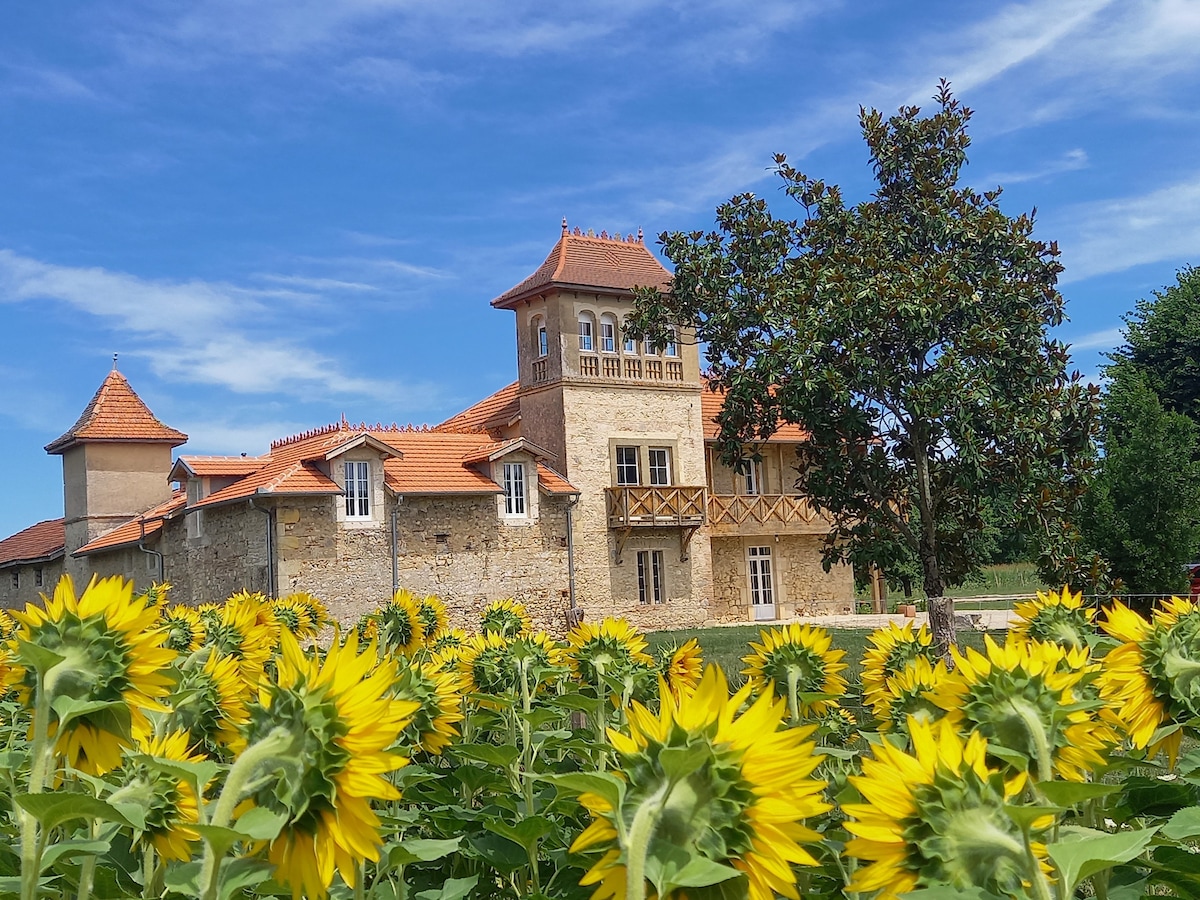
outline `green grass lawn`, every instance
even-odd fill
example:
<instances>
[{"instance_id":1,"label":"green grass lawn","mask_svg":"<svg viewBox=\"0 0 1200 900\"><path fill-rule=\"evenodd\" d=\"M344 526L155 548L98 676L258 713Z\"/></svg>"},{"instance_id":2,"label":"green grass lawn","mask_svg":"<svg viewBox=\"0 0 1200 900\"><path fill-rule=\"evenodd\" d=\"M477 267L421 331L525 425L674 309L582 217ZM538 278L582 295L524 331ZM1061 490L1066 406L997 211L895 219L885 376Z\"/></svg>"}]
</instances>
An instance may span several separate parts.
<instances>
[{"instance_id":1,"label":"green grass lawn","mask_svg":"<svg viewBox=\"0 0 1200 900\"><path fill-rule=\"evenodd\" d=\"M947 590L946 596L961 599L990 596L1012 596L1033 597L1036 592L1053 589L1043 584L1037 573L1036 566L1031 563L1011 563L985 567L980 580ZM1006 601L964 605L964 610L987 608L1006 608L1012 604ZM889 591L889 603L904 603L903 591ZM926 597L919 585L914 585L913 602L922 602ZM869 600L870 594L868 590L857 594L857 600Z\"/></svg>"},{"instance_id":2,"label":"green grass lawn","mask_svg":"<svg viewBox=\"0 0 1200 900\"><path fill-rule=\"evenodd\" d=\"M703 650L705 662L720 664L732 685L739 686L745 681L741 673L744 667L741 658L750 652L749 641L757 639L762 628L753 625L700 629L652 632L645 635L652 649L663 644L680 644L694 636ZM849 666L844 674L853 692L858 693L862 656L868 644L867 639L870 631L866 629L833 629L833 647L846 651L843 661ZM960 645L983 648L983 633L962 631L959 635Z\"/></svg>"}]
</instances>

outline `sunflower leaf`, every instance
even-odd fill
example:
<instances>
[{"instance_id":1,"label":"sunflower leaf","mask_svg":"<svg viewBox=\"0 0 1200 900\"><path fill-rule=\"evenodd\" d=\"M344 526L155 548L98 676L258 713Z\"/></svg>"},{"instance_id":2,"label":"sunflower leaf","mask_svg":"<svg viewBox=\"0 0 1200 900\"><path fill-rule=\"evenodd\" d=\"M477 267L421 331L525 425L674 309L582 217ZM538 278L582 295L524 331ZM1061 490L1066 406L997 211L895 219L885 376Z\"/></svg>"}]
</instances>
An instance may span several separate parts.
<instances>
[{"instance_id":1,"label":"sunflower leaf","mask_svg":"<svg viewBox=\"0 0 1200 900\"><path fill-rule=\"evenodd\" d=\"M132 824L124 814L109 803L86 794L55 792L56 793L18 794L13 796L14 802L27 812L35 817L47 831L65 822L75 819L99 819L118 823L127 826Z\"/></svg>"},{"instance_id":2,"label":"sunflower leaf","mask_svg":"<svg viewBox=\"0 0 1200 900\"><path fill-rule=\"evenodd\" d=\"M80 855L91 855L98 856L108 852L111 846L109 841L105 840L75 839L59 840L49 846L43 854L41 862L43 870L50 868L57 860Z\"/></svg>"},{"instance_id":3,"label":"sunflower leaf","mask_svg":"<svg viewBox=\"0 0 1200 900\"><path fill-rule=\"evenodd\" d=\"M440 889L421 891L415 895L418 900L461 900L468 895L478 882L478 874L465 878L453 878L447 879Z\"/></svg>"},{"instance_id":4,"label":"sunflower leaf","mask_svg":"<svg viewBox=\"0 0 1200 900\"><path fill-rule=\"evenodd\" d=\"M437 860L457 851L461 845L462 837L441 840L431 839L417 839L405 840L398 844L391 846L387 853L388 864L393 867L419 862L428 862Z\"/></svg>"},{"instance_id":5,"label":"sunflower leaf","mask_svg":"<svg viewBox=\"0 0 1200 900\"><path fill-rule=\"evenodd\" d=\"M18 658L23 662L27 662L36 670L43 673L65 660L63 656L39 645L18 638Z\"/></svg>"},{"instance_id":6,"label":"sunflower leaf","mask_svg":"<svg viewBox=\"0 0 1200 900\"><path fill-rule=\"evenodd\" d=\"M513 825L497 820L487 821L483 824L487 830L506 838L522 846L527 853L531 852L540 838L556 829L555 822L543 816L530 816Z\"/></svg>"},{"instance_id":7,"label":"sunflower leaf","mask_svg":"<svg viewBox=\"0 0 1200 900\"><path fill-rule=\"evenodd\" d=\"M1171 840L1180 841L1200 836L1200 807L1189 807L1176 812L1162 829L1162 834Z\"/></svg>"},{"instance_id":8,"label":"sunflower leaf","mask_svg":"<svg viewBox=\"0 0 1200 900\"><path fill-rule=\"evenodd\" d=\"M249 839L256 841L267 841L272 840L277 836L289 817L287 813L278 813L264 807L254 807L238 817L233 826L233 830Z\"/></svg>"},{"instance_id":9,"label":"sunflower leaf","mask_svg":"<svg viewBox=\"0 0 1200 900\"><path fill-rule=\"evenodd\" d=\"M1070 806L1080 802L1106 796L1118 792L1122 787L1118 784L1110 784L1091 782L1078 782L1052 781L1039 784L1039 789L1049 801L1060 806Z\"/></svg>"},{"instance_id":10,"label":"sunflower leaf","mask_svg":"<svg viewBox=\"0 0 1200 900\"><path fill-rule=\"evenodd\" d=\"M123 737L129 737L131 718L129 707L124 699L113 701L82 701L64 694L53 698L51 705L57 715L60 727L64 727L73 720L86 717L95 728Z\"/></svg>"},{"instance_id":11,"label":"sunflower leaf","mask_svg":"<svg viewBox=\"0 0 1200 900\"><path fill-rule=\"evenodd\" d=\"M1128 862L1142 853L1159 829L1159 825L1147 829L1109 834L1088 829L1071 827L1062 829L1066 839L1046 845L1047 853L1054 862L1066 889L1064 894L1071 896L1076 886L1085 878L1121 863Z\"/></svg>"},{"instance_id":12,"label":"sunflower leaf","mask_svg":"<svg viewBox=\"0 0 1200 900\"><path fill-rule=\"evenodd\" d=\"M551 783L562 793L593 793L607 801L615 809L620 808L626 787L625 782L610 774L597 772L587 773L572 773L534 776L539 780Z\"/></svg>"},{"instance_id":13,"label":"sunflower leaf","mask_svg":"<svg viewBox=\"0 0 1200 900\"><path fill-rule=\"evenodd\" d=\"M491 744L470 743L453 746L453 751L457 756L490 764L502 768L507 769L520 753L515 746L509 745L499 746Z\"/></svg>"}]
</instances>

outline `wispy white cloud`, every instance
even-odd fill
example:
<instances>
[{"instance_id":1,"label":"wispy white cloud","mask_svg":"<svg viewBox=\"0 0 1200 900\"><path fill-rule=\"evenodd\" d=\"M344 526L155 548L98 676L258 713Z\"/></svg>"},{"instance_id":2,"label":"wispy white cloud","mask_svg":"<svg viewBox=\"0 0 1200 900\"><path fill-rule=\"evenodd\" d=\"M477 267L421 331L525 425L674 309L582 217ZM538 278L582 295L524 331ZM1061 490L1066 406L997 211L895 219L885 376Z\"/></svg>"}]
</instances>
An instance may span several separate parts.
<instances>
[{"instance_id":1,"label":"wispy white cloud","mask_svg":"<svg viewBox=\"0 0 1200 900\"><path fill-rule=\"evenodd\" d=\"M176 381L218 385L240 393L306 393L317 390L338 394L384 397L403 403L405 396L415 400L424 385L405 389L387 381L348 374L337 360L303 343L304 328L289 310L263 300L291 296L292 291L249 287L222 282L153 280L101 268L54 265L0 249L0 302L50 301L95 318L100 326L115 329L136 345L129 353L149 359L158 375Z\"/></svg>"},{"instance_id":2,"label":"wispy white cloud","mask_svg":"<svg viewBox=\"0 0 1200 900\"><path fill-rule=\"evenodd\" d=\"M980 185L987 186L999 185L1003 186L1018 183L1040 180L1061 174L1086 168L1090 164L1085 150L1077 148L1069 151L1058 158L1026 170L992 172L971 180Z\"/></svg>"},{"instance_id":3,"label":"wispy white cloud","mask_svg":"<svg viewBox=\"0 0 1200 900\"><path fill-rule=\"evenodd\" d=\"M35 99L76 100L96 101L102 98L94 88L68 72L56 67L41 65L23 65L11 63L0 64L0 96L30 97Z\"/></svg>"},{"instance_id":4,"label":"wispy white cloud","mask_svg":"<svg viewBox=\"0 0 1200 900\"><path fill-rule=\"evenodd\" d=\"M1059 230L1067 235L1060 241L1063 250L1064 274L1061 281L1065 283L1082 280L1148 263L1195 260L1200 243L1200 174L1139 195L1077 205L1059 215L1068 224Z\"/></svg>"},{"instance_id":5,"label":"wispy white cloud","mask_svg":"<svg viewBox=\"0 0 1200 900\"><path fill-rule=\"evenodd\" d=\"M1119 327L1113 327L1083 334L1076 338L1067 340L1073 350L1077 351L1092 350L1110 350L1124 342L1123 328Z\"/></svg>"}]
</instances>

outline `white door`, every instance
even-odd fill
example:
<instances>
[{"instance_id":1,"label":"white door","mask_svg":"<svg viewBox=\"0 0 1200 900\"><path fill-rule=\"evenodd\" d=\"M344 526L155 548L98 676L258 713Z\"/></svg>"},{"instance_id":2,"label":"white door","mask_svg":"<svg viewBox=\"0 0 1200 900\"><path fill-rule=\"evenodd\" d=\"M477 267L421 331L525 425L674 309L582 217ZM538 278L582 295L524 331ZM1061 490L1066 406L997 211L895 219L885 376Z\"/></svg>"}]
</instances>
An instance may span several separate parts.
<instances>
[{"instance_id":1,"label":"white door","mask_svg":"<svg viewBox=\"0 0 1200 900\"><path fill-rule=\"evenodd\" d=\"M752 609L755 621L772 620L776 619L771 558L771 548L767 546L748 548L748 568Z\"/></svg>"}]
</instances>

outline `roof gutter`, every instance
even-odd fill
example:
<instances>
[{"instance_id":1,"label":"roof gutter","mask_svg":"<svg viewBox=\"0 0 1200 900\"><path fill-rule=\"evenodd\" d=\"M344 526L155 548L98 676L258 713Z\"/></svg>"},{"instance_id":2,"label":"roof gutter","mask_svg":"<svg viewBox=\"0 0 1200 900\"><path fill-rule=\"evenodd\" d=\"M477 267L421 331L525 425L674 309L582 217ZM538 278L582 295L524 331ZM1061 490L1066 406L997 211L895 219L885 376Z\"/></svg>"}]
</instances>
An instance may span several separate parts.
<instances>
[{"instance_id":1,"label":"roof gutter","mask_svg":"<svg viewBox=\"0 0 1200 900\"><path fill-rule=\"evenodd\" d=\"M145 545L146 533L146 521L144 518L139 521L140 527L140 534L137 543L137 549L156 558L157 583L161 584L165 581L164 562L164 555L159 551L150 549Z\"/></svg>"},{"instance_id":2,"label":"roof gutter","mask_svg":"<svg viewBox=\"0 0 1200 900\"><path fill-rule=\"evenodd\" d=\"M268 595L275 598L278 594L275 559L275 518L274 509L256 506L254 496L250 496L248 500L250 508L264 514L266 518L266 547L267 581Z\"/></svg>"}]
</instances>

